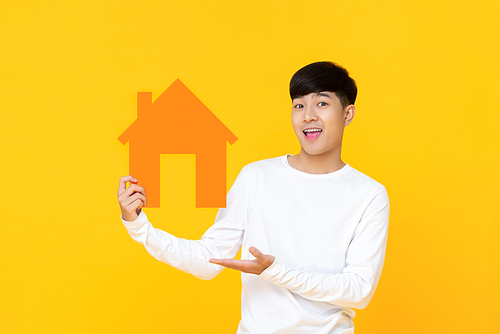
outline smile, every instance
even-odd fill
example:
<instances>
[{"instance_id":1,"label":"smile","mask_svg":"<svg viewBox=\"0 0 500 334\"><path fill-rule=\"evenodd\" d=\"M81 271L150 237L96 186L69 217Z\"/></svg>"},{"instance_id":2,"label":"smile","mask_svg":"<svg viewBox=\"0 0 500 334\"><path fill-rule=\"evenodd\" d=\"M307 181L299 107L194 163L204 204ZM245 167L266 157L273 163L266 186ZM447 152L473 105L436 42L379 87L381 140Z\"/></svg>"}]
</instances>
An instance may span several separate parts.
<instances>
[{"instance_id":1,"label":"smile","mask_svg":"<svg viewBox=\"0 0 500 334\"><path fill-rule=\"evenodd\" d=\"M312 129L307 129L303 131L304 134L306 139L309 140L314 140L318 138L321 135L322 131L321 129L315 128L310 128Z\"/></svg>"}]
</instances>

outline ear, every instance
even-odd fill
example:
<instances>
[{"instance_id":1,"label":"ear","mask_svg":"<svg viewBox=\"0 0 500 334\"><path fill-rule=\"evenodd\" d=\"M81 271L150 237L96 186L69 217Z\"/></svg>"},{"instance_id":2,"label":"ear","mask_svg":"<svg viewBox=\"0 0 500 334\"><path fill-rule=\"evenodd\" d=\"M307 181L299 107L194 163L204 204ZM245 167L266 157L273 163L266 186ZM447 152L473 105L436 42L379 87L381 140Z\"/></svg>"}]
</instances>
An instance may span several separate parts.
<instances>
[{"instance_id":1,"label":"ear","mask_svg":"<svg viewBox=\"0 0 500 334\"><path fill-rule=\"evenodd\" d=\"M352 104L345 108L344 113L345 118L344 125L345 126L349 125L352 121L354 117L355 113L355 106Z\"/></svg>"}]
</instances>

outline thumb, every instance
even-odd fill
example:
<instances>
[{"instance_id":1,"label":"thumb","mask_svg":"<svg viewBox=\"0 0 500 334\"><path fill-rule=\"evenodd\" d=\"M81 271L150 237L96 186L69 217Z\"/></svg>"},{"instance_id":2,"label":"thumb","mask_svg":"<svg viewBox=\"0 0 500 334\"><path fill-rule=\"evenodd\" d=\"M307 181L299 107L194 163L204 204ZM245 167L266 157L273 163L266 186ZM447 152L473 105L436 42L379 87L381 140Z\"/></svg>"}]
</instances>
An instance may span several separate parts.
<instances>
[{"instance_id":1,"label":"thumb","mask_svg":"<svg viewBox=\"0 0 500 334\"><path fill-rule=\"evenodd\" d=\"M266 254L262 254L258 249L252 246L252 247L249 248L250 253L262 264L266 266L266 268L270 266L275 260L275 257L271 255Z\"/></svg>"},{"instance_id":2,"label":"thumb","mask_svg":"<svg viewBox=\"0 0 500 334\"><path fill-rule=\"evenodd\" d=\"M250 253L257 259L261 262L266 261L266 255L262 254L258 249L252 246L252 247L249 248Z\"/></svg>"}]
</instances>

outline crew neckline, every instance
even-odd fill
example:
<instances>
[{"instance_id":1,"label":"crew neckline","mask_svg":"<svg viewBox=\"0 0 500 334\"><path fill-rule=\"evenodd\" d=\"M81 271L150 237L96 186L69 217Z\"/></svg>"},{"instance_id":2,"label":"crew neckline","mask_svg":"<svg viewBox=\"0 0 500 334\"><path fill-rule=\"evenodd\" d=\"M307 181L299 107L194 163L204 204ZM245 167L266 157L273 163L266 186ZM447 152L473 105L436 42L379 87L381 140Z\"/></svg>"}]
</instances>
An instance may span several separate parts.
<instances>
[{"instance_id":1,"label":"crew neckline","mask_svg":"<svg viewBox=\"0 0 500 334\"><path fill-rule=\"evenodd\" d=\"M342 176L346 174L352 170L352 167L347 163L341 168L335 171L329 173L319 174L308 173L297 169L291 166L288 161L288 156L294 156L291 154L287 154L283 156L282 155L281 160L285 166L286 167L294 172L304 176L318 178L325 178L338 177Z\"/></svg>"}]
</instances>

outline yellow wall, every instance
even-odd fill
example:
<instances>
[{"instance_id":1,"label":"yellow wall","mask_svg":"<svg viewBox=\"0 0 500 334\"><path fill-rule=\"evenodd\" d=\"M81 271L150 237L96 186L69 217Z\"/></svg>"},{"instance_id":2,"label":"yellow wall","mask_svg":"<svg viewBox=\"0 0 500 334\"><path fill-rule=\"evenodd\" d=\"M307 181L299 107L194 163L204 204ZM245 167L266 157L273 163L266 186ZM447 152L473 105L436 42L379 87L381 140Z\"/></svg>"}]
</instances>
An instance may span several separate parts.
<instances>
[{"instance_id":1,"label":"yellow wall","mask_svg":"<svg viewBox=\"0 0 500 334\"><path fill-rule=\"evenodd\" d=\"M377 293L367 309L359 312L355 320L356 333L500 333L497 317L499 292L498 247L499 130L500 47L498 38L500 9L497 1L316 1L119 1L111 2L91 1L12 1L1 6L0 128L2 200L0 298L0 331L7 333L234 333L239 319L239 274L226 270L213 281L201 281L152 259L142 247L132 241L120 221L116 192L119 177L128 173L128 148L116 139L136 119L136 92L152 90L154 99L179 77L240 139L228 149L228 187L242 167L252 161L299 151L289 120L290 104L287 88L291 75L304 64L320 60L333 60L347 67L359 85L356 117L346 132L343 159L385 185L391 198L390 232L386 264ZM162 208L146 211L155 225L185 238L198 238L212 222L217 210L194 208L194 156L162 156ZM181 113L175 122L186 127Z\"/></svg>"}]
</instances>

